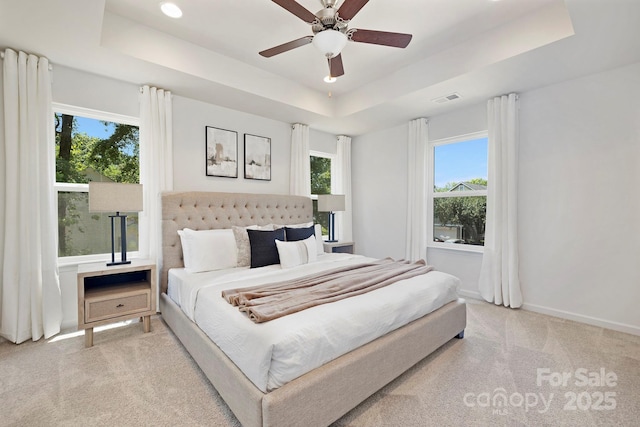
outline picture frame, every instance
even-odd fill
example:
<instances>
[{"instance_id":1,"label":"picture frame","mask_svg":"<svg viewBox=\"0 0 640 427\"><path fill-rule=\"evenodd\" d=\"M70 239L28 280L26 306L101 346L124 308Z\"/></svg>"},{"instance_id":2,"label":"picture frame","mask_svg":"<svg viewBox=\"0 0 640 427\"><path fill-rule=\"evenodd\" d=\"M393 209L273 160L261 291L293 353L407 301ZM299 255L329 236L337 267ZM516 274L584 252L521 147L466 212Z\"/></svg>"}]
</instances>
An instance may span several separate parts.
<instances>
[{"instance_id":1,"label":"picture frame","mask_svg":"<svg viewBox=\"0 0 640 427\"><path fill-rule=\"evenodd\" d=\"M247 179L271 181L271 138L244 133L244 178Z\"/></svg>"},{"instance_id":2,"label":"picture frame","mask_svg":"<svg viewBox=\"0 0 640 427\"><path fill-rule=\"evenodd\" d=\"M237 132L209 126L205 126L205 168L206 176L238 178L238 136Z\"/></svg>"}]
</instances>

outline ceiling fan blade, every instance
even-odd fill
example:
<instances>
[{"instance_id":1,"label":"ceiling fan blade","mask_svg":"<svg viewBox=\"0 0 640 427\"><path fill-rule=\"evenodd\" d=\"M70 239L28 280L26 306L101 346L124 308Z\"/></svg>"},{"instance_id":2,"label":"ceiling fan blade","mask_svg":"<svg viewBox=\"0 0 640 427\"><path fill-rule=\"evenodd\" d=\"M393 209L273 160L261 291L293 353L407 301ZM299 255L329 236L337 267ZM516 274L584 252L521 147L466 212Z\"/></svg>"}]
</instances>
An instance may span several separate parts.
<instances>
[{"instance_id":1,"label":"ceiling fan blade","mask_svg":"<svg viewBox=\"0 0 640 427\"><path fill-rule=\"evenodd\" d=\"M316 16L298 3L294 0L271 0L275 3L279 5L291 13L295 15L304 21L310 24L316 20Z\"/></svg>"},{"instance_id":2,"label":"ceiling fan blade","mask_svg":"<svg viewBox=\"0 0 640 427\"><path fill-rule=\"evenodd\" d=\"M345 0L338 10L338 16L344 20L351 20L369 0Z\"/></svg>"},{"instance_id":3,"label":"ceiling fan blade","mask_svg":"<svg viewBox=\"0 0 640 427\"><path fill-rule=\"evenodd\" d=\"M313 36L306 36L299 39L294 40L272 48L259 52L260 55L268 58L276 55L293 49L299 47L306 45L312 42Z\"/></svg>"},{"instance_id":4,"label":"ceiling fan blade","mask_svg":"<svg viewBox=\"0 0 640 427\"><path fill-rule=\"evenodd\" d=\"M408 45L412 38L411 34L388 32L371 30L357 29L351 34L351 40L355 42L367 43L402 48L404 48Z\"/></svg>"},{"instance_id":5,"label":"ceiling fan blade","mask_svg":"<svg viewBox=\"0 0 640 427\"><path fill-rule=\"evenodd\" d=\"M344 75L344 71L342 59L341 54L340 54L336 56L336 57L328 59L330 71L330 76L333 77L338 77Z\"/></svg>"}]
</instances>

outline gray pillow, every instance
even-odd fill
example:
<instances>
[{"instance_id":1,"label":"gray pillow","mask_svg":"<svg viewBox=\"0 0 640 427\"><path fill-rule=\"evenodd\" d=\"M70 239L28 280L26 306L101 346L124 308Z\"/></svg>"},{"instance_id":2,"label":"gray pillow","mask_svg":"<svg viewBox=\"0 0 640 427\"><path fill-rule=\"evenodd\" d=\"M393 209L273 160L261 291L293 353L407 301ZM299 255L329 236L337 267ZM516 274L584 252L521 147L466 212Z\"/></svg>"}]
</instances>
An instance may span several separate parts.
<instances>
[{"instance_id":1,"label":"gray pillow","mask_svg":"<svg viewBox=\"0 0 640 427\"><path fill-rule=\"evenodd\" d=\"M247 229L262 230L273 230L273 225L270 224L263 226L254 225L246 227L233 226L232 229L236 241L237 251L237 267L243 267L250 266L251 258L250 241L247 233Z\"/></svg>"}]
</instances>

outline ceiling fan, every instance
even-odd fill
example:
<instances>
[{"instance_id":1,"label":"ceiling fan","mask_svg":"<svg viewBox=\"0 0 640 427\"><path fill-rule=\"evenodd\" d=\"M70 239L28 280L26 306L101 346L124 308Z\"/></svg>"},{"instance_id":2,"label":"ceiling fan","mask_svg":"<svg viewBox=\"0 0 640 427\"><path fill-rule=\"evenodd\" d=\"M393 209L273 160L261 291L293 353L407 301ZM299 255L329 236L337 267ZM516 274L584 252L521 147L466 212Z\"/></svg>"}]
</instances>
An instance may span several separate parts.
<instances>
[{"instance_id":1,"label":"ceiling fan","mask_svg":"<svg viewBox=\"0 0 640 427\"><path fill-rule=\"evenodd\" d=\"M324 8L314 14L309 11L295 0L271 0L312 26L313 36L306 36L260 52L258 53L267 58L311 43L323 53L328 60L330 73L328 77L338 77L344 74L341 52L348 41L381 45L401 48L405 48L411 40L413 35L409 34L352 28L348 28L349 22L369 0L344 0L340 7L336 9L337 0L320 0Z\"/></svg>"}]
</instances>

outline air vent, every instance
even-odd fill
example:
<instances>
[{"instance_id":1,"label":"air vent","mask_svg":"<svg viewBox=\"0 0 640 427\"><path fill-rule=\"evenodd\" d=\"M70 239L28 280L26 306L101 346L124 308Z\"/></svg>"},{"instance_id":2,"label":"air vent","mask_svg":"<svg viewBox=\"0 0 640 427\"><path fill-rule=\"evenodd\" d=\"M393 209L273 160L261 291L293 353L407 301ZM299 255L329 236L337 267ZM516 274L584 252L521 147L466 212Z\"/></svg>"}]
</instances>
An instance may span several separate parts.
<instances>
[{"instance_id":1,"label":"air vent","mask_svg":"<svg viewBox=\"0 0 640 427\"><path fill-rule=\"evenodd\" d=\"M440 104L456 100L461 98L461 95L458 93L452 93L452 94L434 99L433 98L433 102Z\"/></svg>"}]
</instances>

